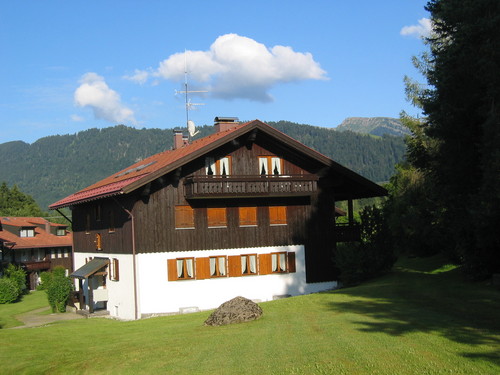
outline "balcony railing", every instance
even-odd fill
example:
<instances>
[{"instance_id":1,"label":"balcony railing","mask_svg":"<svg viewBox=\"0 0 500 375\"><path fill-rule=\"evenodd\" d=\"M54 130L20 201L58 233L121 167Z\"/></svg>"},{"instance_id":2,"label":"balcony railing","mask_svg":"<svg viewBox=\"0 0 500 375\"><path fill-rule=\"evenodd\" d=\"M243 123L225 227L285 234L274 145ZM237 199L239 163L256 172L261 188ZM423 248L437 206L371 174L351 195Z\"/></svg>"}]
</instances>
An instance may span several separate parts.
<instances>
[{"instance_id":1,"label":"balcony railing","mask_svg":"<svg viewBox=\"0 0 500 375\"><path fill-rule=\"evenodd\" d=\"M35 271L40 270L49 269L51 264L49 260L42 260L38 261L25 261L20 263L26 270L27 271Z\"/></svg>"},{"instance_id":2,"label":"balcony railing","mask_svg":"<svg viewBox=\"0 0 500 375\"><path fill-rule=\"evenodd\" d=\"M335 236L336 242L355 242L361 240L361 229L359 224L354 223L348 224L350 223L337 223L335 226Z\"/></svg>"},{"instance_id":3,"label":"balcony railing","mask_svg":"<svg viewBox=\"0 0 500 375\"><path fill-rule=\"evenodd\" d=\"M250 176L191 176L186 178L185 183L186 199L203 198L228 198L232 197L237 198L271 196L307 196L317 191L317 185L318 177L315 175L254 175Z\"/></svg>"}]
</instances>

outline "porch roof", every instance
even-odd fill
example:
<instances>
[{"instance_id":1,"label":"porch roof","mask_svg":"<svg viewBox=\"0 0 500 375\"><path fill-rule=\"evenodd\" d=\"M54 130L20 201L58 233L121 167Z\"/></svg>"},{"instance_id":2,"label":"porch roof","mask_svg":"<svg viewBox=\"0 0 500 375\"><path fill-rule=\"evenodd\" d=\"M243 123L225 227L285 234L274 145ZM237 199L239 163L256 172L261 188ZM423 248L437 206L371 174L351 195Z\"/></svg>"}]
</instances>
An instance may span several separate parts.
<instances>
[{"instance_id":1,"label":"porch roof","mask_svg":"<svg viewBox=\"0 0 500 375\"><path fill-rule=\"evenodd\" d=\"M95 273L100 269L105 266L109 264L109 259L107 258L94 258L92 260L73 272L70 276L71 277L83 279L86 278Z\"/></svg>"}]
</instances>

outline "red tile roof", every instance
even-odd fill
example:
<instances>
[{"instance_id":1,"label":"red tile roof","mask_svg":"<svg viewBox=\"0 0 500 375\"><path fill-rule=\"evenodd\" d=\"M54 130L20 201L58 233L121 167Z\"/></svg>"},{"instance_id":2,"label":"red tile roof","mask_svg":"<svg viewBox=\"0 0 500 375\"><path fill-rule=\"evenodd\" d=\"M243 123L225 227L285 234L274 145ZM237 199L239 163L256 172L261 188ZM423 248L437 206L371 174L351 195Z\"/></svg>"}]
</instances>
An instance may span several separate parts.
<instances>
[{"instance_id":1,"label":"red tile roof","mask_svg":"<svg viewBox=\"0 0 500 375\"><path fill-rule=\"evenodd\" d=\"M201 156L224 144L257 128L271 137L279 139L289 147L297 149L315 159L322 165L334 168L358 184L366 186L370 193L359 197L377 196L386 194L385 190L374 183L333 161L329 158L303 144L283 133L258 120L242 123L192 142L174 150L165 151L149 157L90 186L50 205L49 209L56 209L111 196L129 193L142 186L182 166L193 159Z\"/></svg>"},{"instance_id":2,"label":"red tile roof","mask_svg":"<svg viewBox=\"0 0 500 375\"><path fill-rule=\"evenodd\" d=\"M241 129L254 122L247 122L249 123L239 124L225 131L219 132L202 138L175 150L169 150L156 154L134 164L96 183L49 206L50 209L55 209L100 198L121 194L128 192L126 188L135 182L143 179L148 176L155 175L159 171L163 174L175 168L168 168L177 162L205 148L219 140L224 139L229 136L237 130Z\"/></svg>"},{"instance_id":3,"label":"red tile roof","mask_svg":"<svg viewBox=\"0 0 500 375\"><path fill-rule=\"evenodd\" d=\"M46 231L46 226L64 228L67 226L62 224L51 223L44 219L39 217L0 217L0 239L7 247L15 249L52 247L65 247L72 246L72 233L67 231L65 236L58 236ZM35 227L35 237L21 237L13 233L5 227L15 227L15 233L22 228Z\"/></svg>"}]
</instances>

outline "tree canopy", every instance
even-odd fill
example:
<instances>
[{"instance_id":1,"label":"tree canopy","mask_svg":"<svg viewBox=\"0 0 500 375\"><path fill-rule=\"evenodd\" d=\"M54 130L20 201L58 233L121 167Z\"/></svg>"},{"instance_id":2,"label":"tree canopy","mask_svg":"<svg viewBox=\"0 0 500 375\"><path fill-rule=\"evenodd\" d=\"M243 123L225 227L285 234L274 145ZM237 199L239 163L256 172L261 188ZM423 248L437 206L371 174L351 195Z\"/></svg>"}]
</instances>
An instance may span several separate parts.
<instances>
[{"instance_id":1,"label":"tree canopy","mask_svg":"<svg viewBox=\"0 0 500 375\"><path fill-rule=\"evenodd\" d=\"M16 184L10 189L4 181L0 186L0 216L29 217L40 217L47 216L47 213L43 212L32 197L20 191Z\"/></svg>"},{"instance_id":2,"label":"tree canopy","mask_svg":"<svg viewBox=\"0 0 500 375\"><path fill-rule=\"evenodd\" d=\"M406 231L428 252L444 251L463 264L470 277L480 279L500 271L500 238L498 234L500 194L500 2L496 0L430 0L425 8L431 13L433 32L426 42L430 50L414 61L428 83L424 88L407 80L407 93L414 104L422 108L425 117L419 120L406 118L414 136L407 141L407 163L392 181L392 214L399 217L397 224L400 234Z\"/></svg>"}]
</instances>

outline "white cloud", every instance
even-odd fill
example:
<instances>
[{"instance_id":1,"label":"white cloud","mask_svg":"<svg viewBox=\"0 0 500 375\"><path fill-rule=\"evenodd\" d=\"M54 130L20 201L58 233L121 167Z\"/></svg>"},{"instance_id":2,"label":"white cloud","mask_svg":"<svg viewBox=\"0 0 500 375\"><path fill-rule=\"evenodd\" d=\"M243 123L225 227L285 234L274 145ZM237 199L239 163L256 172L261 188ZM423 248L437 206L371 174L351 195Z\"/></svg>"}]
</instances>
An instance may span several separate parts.
<instances>
[{"instance_id":1,"label":"white cloud","mask_svg":"<svg viewBox=\"0 0 500 375\"><path fill-rule=\"evenodd\" d=\"M310 53L295 52L292 48L278 45L270 48L252 39L234 34L226 34L217 38L208 51L189 51L174 54L160 62L157 70L136 70L135 75L128 78L137 82L152 77L175 81L183 80L186 61L188 67L189 79L204 85L213 96L226 99L244 98L263 102L273 100L268 91L274 86L281 83L293 82L312 79L317 80L327 79L326 73L314 59Z\"/></svg>"},{"instance_id":2,"label":"white cloud","mask_svg":"<svg viewBox=\"0 0 500 375\"><path fill-rule=\"evenodd\" d=\"M75 122L80 122L84 121L84 118L78 115L74 114L72 115L71 116L71 120Z\"/></svg>"},{"instance_id":3,"label":"white cloud","mask_svg":"<svg viewBox=\"0 0 500 375\"><path fill-rule=\"evenodd\" d=\"M95 73L89 72L84 75L80 81L81 85L76 90L74 94L74 98L76 105L83 107L87 107L91 108L94 114L95 118L102 119L114 123L122 123L127 122L135 123L134 114L132 110L122 105L120 97L118 93L108 87L103 77Z\"/></svg>"},{"instance_id":4,"label":"white cloud","mask_svg":"<svg viewBox=\"0 0 500 375\"><path fill-rule=\"evenodd\" d=\"M418 25L405 26L401 29L400 34L404 36L406 36L427 37L429 36L432 30L432 23L430 19L426 18L423 18L418 21Z\"/></svg>"},{"instance_id":5,"label":"white cloud","mask_svg":"<svg viewBox=\"0 0 500 375\"><path fill-rule=\"evenodd\" d=\"M144 84L147 81L149 74L147 71L143 71L136 69L135 68L134 74L130 76L127 76L127 75L122 78L124 78L140 84Z\"/></svg>"}]
</instances>

